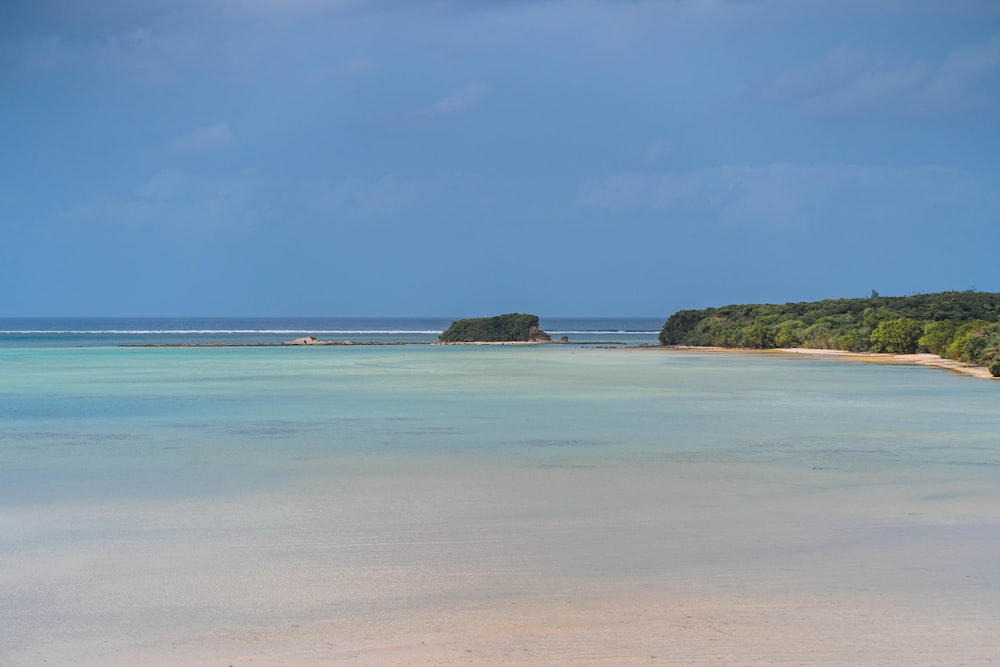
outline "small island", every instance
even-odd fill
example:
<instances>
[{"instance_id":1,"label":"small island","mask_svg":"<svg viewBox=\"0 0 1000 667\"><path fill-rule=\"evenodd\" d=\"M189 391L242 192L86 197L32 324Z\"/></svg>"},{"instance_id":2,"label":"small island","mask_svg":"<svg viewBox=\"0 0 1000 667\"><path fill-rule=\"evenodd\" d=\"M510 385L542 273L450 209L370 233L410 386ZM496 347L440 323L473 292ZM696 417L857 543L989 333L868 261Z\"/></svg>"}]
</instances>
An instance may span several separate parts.
<instances>
[{"instance_id":1,"label":"small island","mask_svg":"<svg viewBox=\"0 0 1000 667\"><path fill-rule=\"evenodd\" d=\"M843 299L781 304L738 304L700 310L677 311L667 319L658 337L662 345L756 349L797 349L830 350L858 353L883 353L908 355L927 353L958 362L987 368L992 376L1000 378L1000 293L955 291L899 297L884 297L873 291L869 298Z\"/></svg>"},{"instance_id":2,"label":"small island","mask_svg":"<svg viewBox=\"0 0 1000 667\"><path fill-rule=\"evenodd\" d=\"M551 342L550 336L540 329L538 315L518 313L510 313L493 317L467 318L455 321L439 337L440 343L532 343Z\"/></svg>"}]
</instances>

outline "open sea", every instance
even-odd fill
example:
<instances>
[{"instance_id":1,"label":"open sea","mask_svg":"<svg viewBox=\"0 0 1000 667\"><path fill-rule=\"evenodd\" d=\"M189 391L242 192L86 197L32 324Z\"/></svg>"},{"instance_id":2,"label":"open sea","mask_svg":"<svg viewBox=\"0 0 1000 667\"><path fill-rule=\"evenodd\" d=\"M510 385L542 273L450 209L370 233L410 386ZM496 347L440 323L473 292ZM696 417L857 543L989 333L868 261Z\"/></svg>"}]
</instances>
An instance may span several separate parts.
<instances>
[{"instance_id":1,"label":"open sea","mask_svg":"<svg viewBox=\"0 0 1000 667\"><path fill-rule=\"evenodd\" d=\"M356 318L316 317L202 318L0 318L0 347L45 347L168 344L278 344L309 335L325 341L368 343L434 343L455 318ZM542 321L540 326L556 340L565 336L573 340L631 345L656 343L663 320L646 318L556 318Z\"/></svg>"},{"instance_id":2,"label":"open sea","mask_svg":"<svg viewBox=\"0 0 1000 667\"><path fill-rule=\"evenodd\" d=\"M941 369L785 355L653 349L661 320L543 319L541 327L568 346L429 346L451 319L228 318L224 319L0 319L0 666L234 665L910 665L995 664L1000 652L1000 384ZM270 346L307 334L325 340L408 344L305 347ZM238 347L133 347L137 343L239 343Z\"/></svg>"}]
</instances>

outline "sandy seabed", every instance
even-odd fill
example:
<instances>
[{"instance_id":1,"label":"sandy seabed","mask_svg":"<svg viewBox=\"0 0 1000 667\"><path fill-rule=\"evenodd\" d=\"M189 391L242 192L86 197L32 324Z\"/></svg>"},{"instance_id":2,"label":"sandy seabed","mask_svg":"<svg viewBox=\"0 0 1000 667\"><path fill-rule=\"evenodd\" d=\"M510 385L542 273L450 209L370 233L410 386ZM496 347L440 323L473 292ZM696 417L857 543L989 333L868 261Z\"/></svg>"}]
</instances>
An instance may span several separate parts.
<instances>
[{"instance_id":1,"label":"sandy seabed","mask_svg":"<svg viewBox=\"0 0 1000 667\"><path fill-rule=\"evenodd\" d=\"M943 434L924 441L904 423L869 422L913 448L947 446L949 437L974 439L978 459L922 465L888 446L874 458L850 447L869 424L820 427L808 419L785 431L798 439L823 429L827 439L782 459L781 443L756 441L767 451L754 459L733 448L709 455L674 450L667 456L601 458L602 440L578 426L585 413L558 413L559 402L547 403L535 419L576 440L539 442L537 458L517 460L464 452L295 450L305 459L266 487L204 494L102 501L84 496L0 511L0 659L2 667L77 666L224 667L436 665L991 665L1000 660L1000 511L995 445L946 424L952 417L992 424L993 384L934 376L980 397L976 410L932 413ZM607 416L623 429L635 398L626 395L613 402L614 415L599 412L609 392L598 384L587 429L598 429ZM748 369L716 364L713 372L751 385L707 385L721 401L735 401L741 389L758 383ZM751 427L761 407L769 420L785 394L764 389L759 403L743 403L738 424ZM518 413L496 422L499 409L481 415L491 431L516 428L540 402L531 398L516 403ZM578 351L607 365L588 366L587 378L621 370L619 350ZM183 463L185 474L226 472L192 447ZM838 394L840 415L865 417L852 392ZM827 412L825 390L806 384L814 411ZM666 416L664 435L683 428L688 413ZM266 421L263 435L281 442L281 422ZM908 364L915 360L858 355L850 358ZM72 438L61 450L66 457L85 446ZM527 363L565 361L561 356L524 357ZM934 381L921 394L939 402ZM402 420L399 429L414 429L423 422ZM890 404L909 416L911 402ZM695 378L669 391L688 392Z\"/></svg>"},{"instance_id":2,"label":"sandy seabed","mask_svg":"<svg viewBox=\"0 0 1000 667\"><path fill-rule=\"evenodd\" d=\"M990 489L992 471L973 471L930 483L912 475L789 469L776 478L772 467L689 464L620 465L611 469L495 470L485 477L450 465L441 470L399 462L398 469L336 489L305 488L303 495L278 495L253 504L208 506L181 501L125 509L109 507L101 517L58 507L59 516L22 518L85 531L99 525L117 538L45 550L0 574L4 589L13 593L2 609L26 631L0 652L4 667L47 665L251 667L357 665L988 665L1000 657L1000 541ZM253 517L252 533L239 528L241 512ZM143 527L150 519L158 523L152 541Z\"/></svg>"}]
</instances>

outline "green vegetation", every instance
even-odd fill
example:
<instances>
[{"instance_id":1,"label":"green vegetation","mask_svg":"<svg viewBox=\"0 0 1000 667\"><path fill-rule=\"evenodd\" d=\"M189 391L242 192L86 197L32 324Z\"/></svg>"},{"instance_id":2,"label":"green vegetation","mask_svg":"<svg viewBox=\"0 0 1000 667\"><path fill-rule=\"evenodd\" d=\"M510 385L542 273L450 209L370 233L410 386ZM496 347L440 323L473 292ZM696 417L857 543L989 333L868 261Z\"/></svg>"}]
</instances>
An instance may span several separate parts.
<instances>
[{"instance_id":1,"label":"green vegetation","mask_svg":"<svg viewBox=\"0 0 1000 667\"><path fill-rule=\"evenodd\" d=\"M465 342L520 342L547 341L550 337L539 329L539 319L537 315L512 313L493 317L461 319L453 322L449 328L439 336L439 340L444 343Z\"/></svg>"},{"instance_id":2,"label":"green vegetation","mask_svg":"<svg viewBox=\"0 0 1000 667\"><path fill-rule=\"evenodd\" d=\"M659 337L661 344L764 349L790 347L900 353L929 352L943 357L988 367L994 376L1000 377L1000 294L966 291L883 298L873 291L871 298L827 300L817 302L774 305L731 305L718 308L679 311L667 318Z\"/></svg>"}]
</instances>

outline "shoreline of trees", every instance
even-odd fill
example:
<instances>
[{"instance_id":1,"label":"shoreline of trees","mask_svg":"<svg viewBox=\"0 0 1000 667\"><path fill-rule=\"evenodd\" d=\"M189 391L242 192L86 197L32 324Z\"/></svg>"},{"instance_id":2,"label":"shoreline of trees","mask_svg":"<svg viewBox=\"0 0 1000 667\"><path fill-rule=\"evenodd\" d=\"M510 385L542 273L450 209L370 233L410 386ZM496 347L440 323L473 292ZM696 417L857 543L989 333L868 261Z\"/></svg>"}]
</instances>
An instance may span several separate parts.
<instances>
[{"instance_id":1,"label":"shoreline of trees","mask_svg":"<svg viewBox=\"0 0 1000 667\"><path fill-rule=\"evenodd\" d=\"M929 352L945 358L987 367L994 377L1000 377L1000 293L963 291L915 295L903 297L882 297L875 292L868 298L842 299L780 304L736 304L715 308L677 311L667 319L659 335L660 344L761 349L790 348L830 349L857 352L885 352L903 354Z\"/></svg>"}]
</instances>

